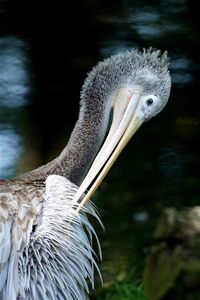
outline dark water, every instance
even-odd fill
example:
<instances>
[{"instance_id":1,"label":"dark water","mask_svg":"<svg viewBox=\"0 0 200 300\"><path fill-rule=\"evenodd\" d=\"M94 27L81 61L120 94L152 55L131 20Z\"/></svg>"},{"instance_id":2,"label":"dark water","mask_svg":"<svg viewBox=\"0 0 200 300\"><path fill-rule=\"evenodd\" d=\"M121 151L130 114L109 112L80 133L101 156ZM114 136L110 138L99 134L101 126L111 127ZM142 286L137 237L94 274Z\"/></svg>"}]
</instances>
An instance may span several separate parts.
<instances>
[{"instance_id":1,"label":"dark water","mask_svg":"<svg viewBox=\"0 0 200 300\"><path fill-rule=\"evenodd\" d=\"M173 206L178 208L199 204L200 187L199 140L200 123L199 86L198 78L199 72L199 20L197 2L184 0L142 1L77 1L71 2L59 0L55 2L43 1L8 1L2 1L1 18L0 57L1 61L0 72L0 95L1 107L0 148L1 160L0 165L1 177L10 178L23 171L37 166L49 160L59 153L66 142L78 116L79 93L86 74L96 62L114 53L135 47L140 48L152 46L169 52L171 59L170 69L173 83L170 100L165 110L154 119L142 127L121 155L99 190L93 198L99 209L106 229L106 234L99 234L102 244L104 261L102 265L104 280L109 281L130 269L136 268L137 275L141 276L145 256L152 242L152 233L159 215L164 207Z\"/></svg>"}]
</instances>

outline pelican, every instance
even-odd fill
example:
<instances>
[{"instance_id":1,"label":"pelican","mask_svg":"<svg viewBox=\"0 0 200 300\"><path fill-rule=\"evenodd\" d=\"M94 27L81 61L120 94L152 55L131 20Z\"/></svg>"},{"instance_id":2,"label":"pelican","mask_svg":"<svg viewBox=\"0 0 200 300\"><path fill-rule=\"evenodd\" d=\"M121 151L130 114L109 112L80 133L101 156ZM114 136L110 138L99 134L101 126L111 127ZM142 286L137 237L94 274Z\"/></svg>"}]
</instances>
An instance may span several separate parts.
<instances>
[{"instance_id":1,"label":"pelican","mask_svg":"<svg viewBox=\"0 0 200 300\"><path fill-rule=\"evenodd\" d=\"M88 75L82 88L80 99L80 110L78 119L67 145L57 158L47 164L21 175L13 180L1 180L0 192L0 298L4 300L13 300L22 299L31 300L35 299L44 300L86 300L90 288L94 288L94 272L98 268L92 247L92 240L96 234L87 217L88 213L100 219L94 207L89 200L122 150L140 126L160 112L166 104L170 94L171 82L168 67L169 61L167 54L150 48L141 52L135 49L115 55L99 63Z\"/></svg>"}]
</instances>

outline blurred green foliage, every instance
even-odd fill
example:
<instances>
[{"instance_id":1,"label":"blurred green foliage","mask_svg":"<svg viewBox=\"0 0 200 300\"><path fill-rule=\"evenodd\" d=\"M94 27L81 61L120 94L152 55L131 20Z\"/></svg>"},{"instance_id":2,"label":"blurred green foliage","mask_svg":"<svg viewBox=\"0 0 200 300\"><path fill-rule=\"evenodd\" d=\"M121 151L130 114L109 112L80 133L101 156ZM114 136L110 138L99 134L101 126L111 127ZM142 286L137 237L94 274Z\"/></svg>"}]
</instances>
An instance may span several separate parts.
<instances>
[{"instance_id":1,"label":"blurred green foliage","mask_svg":"<svg viewBox=\"0 0 200 300\"><path fill-rule=\"evenodd\" d=\"M148 300L147 296L146 296L143 288L143 284L136 284L129 282L116 282L112 287L103 289L103 295L99 296L97 296L96 300Z\"/></svg>"}]
</instances>

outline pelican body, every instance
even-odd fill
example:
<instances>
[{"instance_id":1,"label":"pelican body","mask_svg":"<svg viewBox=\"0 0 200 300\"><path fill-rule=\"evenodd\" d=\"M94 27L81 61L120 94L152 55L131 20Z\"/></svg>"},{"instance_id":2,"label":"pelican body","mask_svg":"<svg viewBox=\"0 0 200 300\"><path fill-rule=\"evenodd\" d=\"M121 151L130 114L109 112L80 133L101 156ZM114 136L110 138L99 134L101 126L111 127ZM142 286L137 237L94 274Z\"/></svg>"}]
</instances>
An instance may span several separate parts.
<instances>
[{"instance_id":1,"label":"pelican body","mask_svg":"<svg viewBox=\"0 0 200 300\"><path fill-rule=\"evenodd\" d=\"M14 182L8 182L3 185L0 196L1 206L0 223L1 221L1 238L0 243L1 274L0 281L1 295L0 299L12 300L17 299L66 299L70 300L79 299L85 299L85 293L89 292L88 279L94 288L94 268L96 264L93 257L92 242L92 234L94 231L85 214L86 212L95 216L96 214L92 206L88 206L78 215L71 204L78 187L62 176L52 175L47 178L45 185L43 181L30 181L26 182L18 180Z\"/></svg>"},{"instance_id":2,"label":"pelican body","mask_svg":"<svg viewBox=\"0 0 200 300\"><path fill-rule=\"evenodd\" d=\"M88 201L99 185L124 147L141 125L159 113L166 104L170 94L171 82L168 67L167 53L162 54L157 50L148 49L141 52L134 50L115 55L98 64L88 75L81 92L80 108L79 117L68 143L59 156L52 161L34 170L24 173L14 180L2 181L0 183L0 300L32 300L36 299L45 300L85 300L89 291L89 287L94 288L94 270L99 270L94 258L92 247L93 236L98 241L94 230L87 217L88 213L100 220L90 201ZM112 122L109 129L107 125L112 111Z\"/></svg>"}]
</instances>

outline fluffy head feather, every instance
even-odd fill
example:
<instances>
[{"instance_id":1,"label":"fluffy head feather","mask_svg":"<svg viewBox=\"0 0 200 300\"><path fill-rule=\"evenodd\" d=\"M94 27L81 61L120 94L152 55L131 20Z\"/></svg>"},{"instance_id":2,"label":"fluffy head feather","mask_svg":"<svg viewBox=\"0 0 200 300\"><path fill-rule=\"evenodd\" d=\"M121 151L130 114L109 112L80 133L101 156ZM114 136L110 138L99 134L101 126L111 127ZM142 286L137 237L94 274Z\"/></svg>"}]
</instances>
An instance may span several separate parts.
<instances>
[{"instance_id":1,"label":"fluffy head feather","mask_svg":"<svg viewBox=\"0 0 200 300\"><path fill-rule=\"evenodd\" d=\"M145 49L141 52L135 49L114 55L100 63L95 67L92 70L88 75L83 86L81 94L81 106L84 114L95 112L94 117L95 120L99 111L107 113L107 109L110 109L109 100L113 93L118 89L122 87L131 87L136 86L140 88L141 94L146 95L151 94L158 95L162 100L158 109L152 117L160 111L165 105L169 97L171 85L171 80L168 69L169 59L165 51L162 55L160 50L156 50L149 48L150 49ZM96 109L93 108L97 105Z\"/></svg>"}]
</instances>

